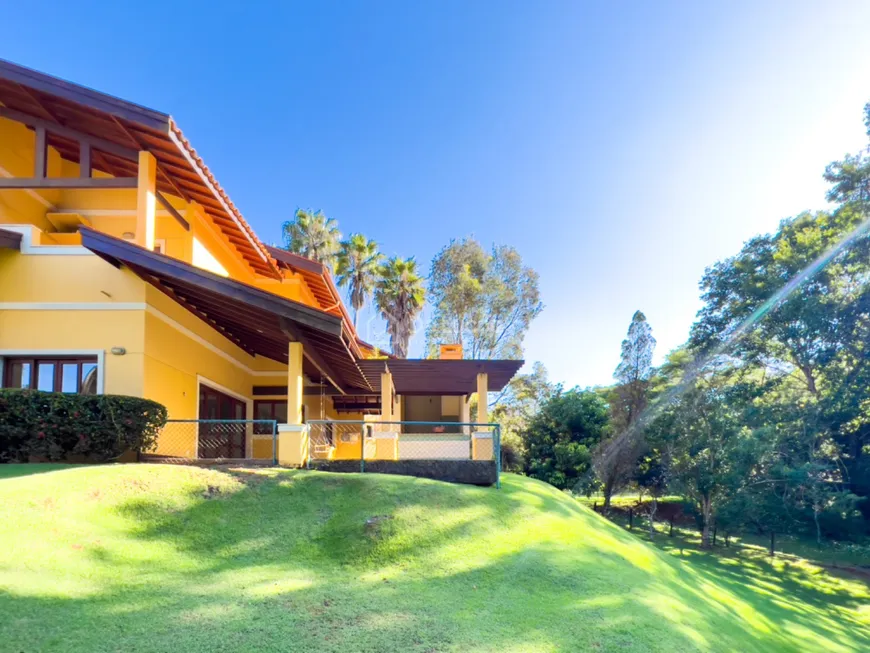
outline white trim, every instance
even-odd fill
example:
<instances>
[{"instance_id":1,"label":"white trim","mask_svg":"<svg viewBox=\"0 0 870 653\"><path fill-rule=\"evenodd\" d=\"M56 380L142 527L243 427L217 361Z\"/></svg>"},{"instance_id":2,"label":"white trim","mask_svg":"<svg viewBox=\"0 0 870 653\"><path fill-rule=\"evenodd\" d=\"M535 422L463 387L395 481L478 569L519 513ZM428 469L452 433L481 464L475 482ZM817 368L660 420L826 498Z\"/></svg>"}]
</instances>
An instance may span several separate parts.
<instances>
[{"instance_id":1,"label":"white trim","mask_svg":"<svg viewBox=\"0 0 870 653\"><path fill-rule=\"evenodd\" d=\"M309 428L309 424L284 424L278 423L278 433L291 432L297 433L298 432L302 433L307 432Z\"/></svg>"},{"instance_id":2,"label":"white trim","mask_svg":"<svg viewBox=\"0 0 870 653\"><path fill-rule=\"evenodd\" d=\"M0 310L55 310L62 311L67 310L100 311L141 310L145 310L147 305L142 302L0 302Z\"/></svg>"},{"instance_id":3,"label":"white trim","mask_svg":"<svg viewBox=\"0 0 870 653\"><path fill-rule=\"evenodd\" d=\"M36 358L43 357L84 356L96 356L97 360L97 383L96 394L104 394L105 388L105 350L69 349L41 349L7 350L0 350L0 387L2 387L3 381L3 360L7 357L32 357Z\"/></svg>"},{"instance_id":4,"label":"white trim","mask_svg":"<svg viewBox=\"0 0 870 653\"><path fill-rule=\"evenodd\" d=\"M371 437L376 440L396 440L399 438L399 434L395 432L379 432L372 436Z\"/></svg>"},{"instance_id":5,"label":"white trim","mask_svg":"<svg viewBox=\"0 0 870 653\"><path fill-rule=\"evenodd\" d=\"M472 437L476 439L492 439L493 437L492 433L484 432L476 432L472 434Z\"/></svg>"},{"instance_id":6,"label":"white trim","mask_svg":"<svg viewBox=\"0 0 870 653\"><path fill-rule=\"evenodd\" d=\"M22 237L20 245L20 251L22 255L42 255L65 256L95 256L92 252L82 246L72 245L33 245L33 234L34 230L42 233L40 229L31 225L9 224L2 227L5 230L20 233Z\"/></svg>"}]
</instances>

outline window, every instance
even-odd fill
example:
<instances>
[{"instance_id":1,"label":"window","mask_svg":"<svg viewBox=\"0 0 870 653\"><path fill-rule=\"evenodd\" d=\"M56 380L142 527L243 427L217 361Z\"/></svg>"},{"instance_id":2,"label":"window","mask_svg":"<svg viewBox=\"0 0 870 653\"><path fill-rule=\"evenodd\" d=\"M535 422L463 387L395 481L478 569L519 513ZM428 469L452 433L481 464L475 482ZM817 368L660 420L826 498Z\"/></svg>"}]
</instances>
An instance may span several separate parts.
<instances>
[{"instance_id":1,"label":"window","mask_svg":"<svg viewBox=\"0 0 870 653\"><path fill-rule=\"evenodd\" d=\"M279 400L258 400L254 402L254 417L258 420L274 420L282 424L287 423L287 399L281 399ZM272 434L272 425L263 423L254 423L254 434Z\"/></svg>"},{"instance_id":2,"label":"window","mask_svg":"<svg viewBox=\"0 0 870 653\"><path fill-rule=\"evenodd\" d=\"M11 357L5 359L3 386L7 388L28 388L51 392L75 393L92 395L97 393L97 359L93 357L59 357L51 358Z\"/></svg>"}]
</instances>

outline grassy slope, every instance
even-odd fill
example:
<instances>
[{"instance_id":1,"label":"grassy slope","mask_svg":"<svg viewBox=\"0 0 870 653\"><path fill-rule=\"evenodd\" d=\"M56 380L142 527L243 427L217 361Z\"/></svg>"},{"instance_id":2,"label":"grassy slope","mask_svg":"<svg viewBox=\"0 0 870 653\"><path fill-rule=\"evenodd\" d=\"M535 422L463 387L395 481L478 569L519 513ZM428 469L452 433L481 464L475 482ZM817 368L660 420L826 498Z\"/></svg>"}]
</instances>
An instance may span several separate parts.
<instances>
[{"instance_id":1,"label":"grassy slope","mask_svg":"<svg viewBox=\"0 0 870 653\"><path fill-rule=\"evenodd\" d=\"M764 561L739 562L699 556L688 561L657 550L540 482L508 475L501 491L399 477L271 470L228 473L184 467L133 465L65 469L0 467L0 557L0 641L4 651L38 651L383 651L719 650L724 651L870 650L870 595L865 584L832 577L806 566L775 567ZM368 517L391 516L367 527Z\"/></svg>"}]
</instances>

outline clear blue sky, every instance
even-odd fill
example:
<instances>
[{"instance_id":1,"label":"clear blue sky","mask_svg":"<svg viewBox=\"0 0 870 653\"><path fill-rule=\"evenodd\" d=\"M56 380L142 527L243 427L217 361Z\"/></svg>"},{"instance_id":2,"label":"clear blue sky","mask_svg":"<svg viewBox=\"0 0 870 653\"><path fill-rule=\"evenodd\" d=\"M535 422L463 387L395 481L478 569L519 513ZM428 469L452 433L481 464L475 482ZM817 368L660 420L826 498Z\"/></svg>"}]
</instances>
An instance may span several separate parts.
<instances>
[{"instance_id":1,"label":"clear blue sky","mask_svg":"<svg viewBox=\"0 0 870 653\"><path fill-rule=\"evenodd\" d=\"M264 241L279 241L281 224L298 206L320 208L339 221L343 232L360 231L380 241L386 254L415 255L424 267L449 238L472 235L486 243L513 244L540 274L545 309L528 334L525 359L544 361L554 381L584 385L610 382L628 322L636 308L646 312L659 343L657 359L684 341L699 305L697 284L706 266L737 251L743 241L801 210L824 207L824 164L864 145L861 107L870 97L870 3L864 2L681 2L388 2L285 3L253 8L246 3L178 2L57 4L15 3L4 6L2 57L171 113ZM363 335L377 341L380 325L363 325ZM412 344L412 355L422 354L422 332Z\"/></svg>"}]
</instances>

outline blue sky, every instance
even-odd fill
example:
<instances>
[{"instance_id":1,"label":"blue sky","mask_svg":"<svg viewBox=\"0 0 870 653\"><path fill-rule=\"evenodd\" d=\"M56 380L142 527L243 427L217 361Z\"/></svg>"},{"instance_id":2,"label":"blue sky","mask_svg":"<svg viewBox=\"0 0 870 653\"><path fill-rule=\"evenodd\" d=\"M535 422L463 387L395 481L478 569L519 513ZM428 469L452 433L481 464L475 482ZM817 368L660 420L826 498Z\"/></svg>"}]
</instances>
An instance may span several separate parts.
<instances>
[{"instance_id":1,"label":"blue sky","mask_svg":"<svg viewBox=\"0 0 870 653\"><path fill-rule=\"evenodd\" d=\"M697 284L706 266L733 253L753 234L773 230L781 218L825 205L824 164L865 145L861 109L870 96L870 2L766 2L678 3L492 2L371 2L284 3L251 7L243 3L167 3L12 4L2 10L12 30L4 33L0 56L172 114L264 241L279 241L281 224L298 206L319 208L338 220L343 232L360 231L379 241L387 254L415 255L424 268L450 237L474 236L484 243L513 244L540 274L545 309L528 334L525 359L544 362L552 378L569 386L609 383L631 315L638 308L646 313L659 343L657 359L684 341L699 305ZM363 337L381 340L379 321L363 319ZM412 355L423 354L422 332L412 343Z\"/></svg>"}]
</instances>

